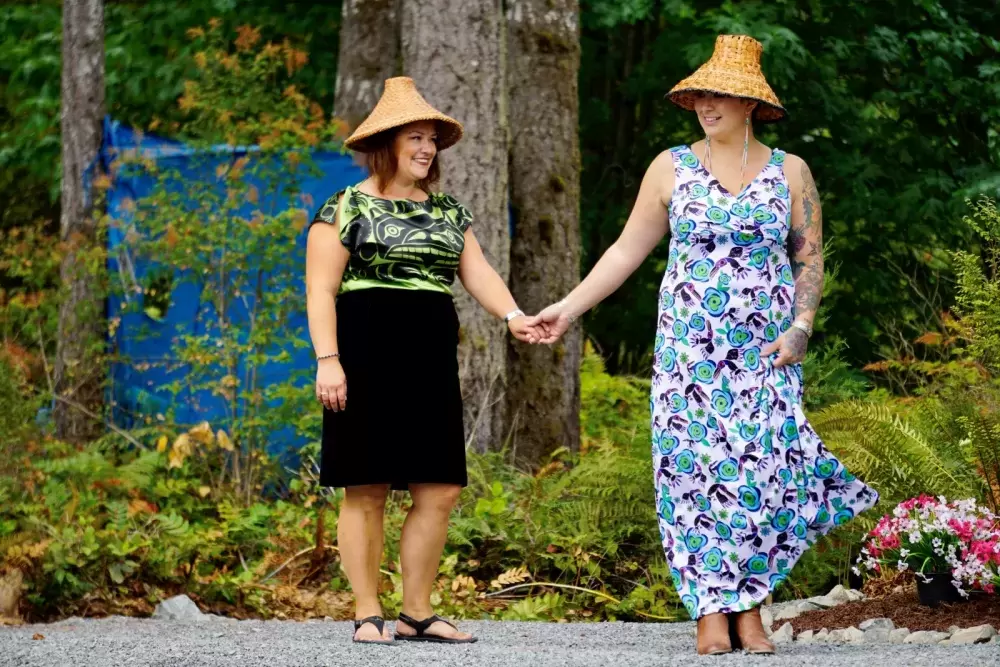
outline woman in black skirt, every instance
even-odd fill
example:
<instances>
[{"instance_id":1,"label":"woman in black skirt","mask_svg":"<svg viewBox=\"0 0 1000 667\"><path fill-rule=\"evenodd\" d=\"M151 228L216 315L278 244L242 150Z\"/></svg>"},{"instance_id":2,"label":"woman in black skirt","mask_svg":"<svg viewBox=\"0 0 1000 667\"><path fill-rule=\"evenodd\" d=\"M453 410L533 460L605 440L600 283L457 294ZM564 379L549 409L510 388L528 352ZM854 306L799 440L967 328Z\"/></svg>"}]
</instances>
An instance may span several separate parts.
<instances>
[{"instance_id":1,"label":"woman in black skirt","mask_svg":"<svg viewBox=\"0 0 1000 667\"><path fill-rule=\"evenodd\" d=\"M462 125L428 105L407 77L389 79L378 105L345 143L350 149L366 154L370 178L329 198L315 217L307 243L307 304L310 333L318 360L316 392L324 407L321 484L347 488L338 523L338 542L343 566L356 597L355 642L392 643L382 615L377 592L383 545L383 513L389 489L409 489L413 503L403 527L400 547L404 593L395 639L464 643L476 640L433 613L430 597L446 538L449 515L467 481L462 403L457 360L459 325L450 288L457 273L467 291L490 313L505 320L514 337L533 344L541 335L529 326L502 279L488 264L471 229L472 214L452 197L430 191L439 174L436 153L456 143L462 137Z\"/></svg>"}]
</instances>

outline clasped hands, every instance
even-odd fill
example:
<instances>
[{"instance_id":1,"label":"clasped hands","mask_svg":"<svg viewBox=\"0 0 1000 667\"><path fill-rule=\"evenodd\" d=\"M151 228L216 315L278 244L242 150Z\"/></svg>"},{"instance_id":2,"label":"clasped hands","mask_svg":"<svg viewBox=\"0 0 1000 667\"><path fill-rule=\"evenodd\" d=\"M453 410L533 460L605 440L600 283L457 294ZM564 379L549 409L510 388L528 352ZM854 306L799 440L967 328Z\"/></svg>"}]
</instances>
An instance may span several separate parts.
<instances>
[{"instance_id":1,"label":"clasped hands","mask_svg":"<svg viewBox=\"0 0 1000 667\"><path fill-rule=\"evenodd\" d=\"M534 344L538 343L551 344L556 342L568 329L574 320L567 311L564 303L560 302L547 307L534 316L520 316L514 318L507 324L513 336L523 342Z\"/></svg>"}]
</instances>

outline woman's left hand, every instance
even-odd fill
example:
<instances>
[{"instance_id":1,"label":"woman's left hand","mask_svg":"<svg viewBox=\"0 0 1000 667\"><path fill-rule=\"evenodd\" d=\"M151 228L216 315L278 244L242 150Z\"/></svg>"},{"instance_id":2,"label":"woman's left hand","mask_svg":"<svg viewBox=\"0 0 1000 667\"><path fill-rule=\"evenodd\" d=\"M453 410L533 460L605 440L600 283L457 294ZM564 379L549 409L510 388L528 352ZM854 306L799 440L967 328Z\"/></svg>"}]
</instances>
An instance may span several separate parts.
<instances>
[{"instance_id":1,"label":"woman's left hand","mask_svg":"<svg viewBox=\"0 0 1000 667\"><path fill-rule=\"evenodd\" d=\"M508 323L508 327L513 336L520 341L533 344L539 342L542 338L542 333L535 327L528 325L528 317L521 315L511 319Z\"/></svg>"},{"instance_id":2,"label":"woman's left hand","mask_svg":"<svg viewBox=\"0 0 1000 667\"><path fill-rule=\"evenodd\" d=\"M780 353L772 365L776 368L791 364L801 363L805 358L808 346L808 337L805 332L796 327L791 327L775 341L767 346L761 351L761 355L766 358L776 352Z\"/></svg>"}]
</instances>

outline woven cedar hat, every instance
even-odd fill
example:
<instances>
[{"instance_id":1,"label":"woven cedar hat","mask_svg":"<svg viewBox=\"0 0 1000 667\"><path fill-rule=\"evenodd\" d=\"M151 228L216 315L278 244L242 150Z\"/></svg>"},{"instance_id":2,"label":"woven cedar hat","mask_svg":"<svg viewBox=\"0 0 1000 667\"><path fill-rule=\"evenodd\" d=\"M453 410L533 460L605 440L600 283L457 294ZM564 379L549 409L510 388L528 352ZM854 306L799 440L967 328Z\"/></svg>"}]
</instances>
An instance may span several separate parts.
<instances>
[{"instance_id":1,"label":"woven cedar hat","mask_svg":"<svg viewBox=\"0 0 1000 667\"><path fill-rule=\"evenodd\" d=\"M382 132L403 126L416 121L436 121L439 128L437 150L446 149L459 141L463 134L463 127L459 122L442 113L433 107L420 95L412 79L408 77L394 77L386 80L384 91L372 112L357 128L345 143L348 148L360 152L369 152L374 149L371 139Z\"/></svg>"},{"instance_id":2,"label":"woven cedar hat","mask_svg":"<svg viewBox=\"0 0 1000 667\"><path fill-rule=\"evenodd\" d=\"M763 48L760 42L746 35L719 35L716 40L713 56L689 77L677 84L669 93L670 100L685 110L693 110L697 93L707 92L753 100L760 102L754 113L755 119L761 122L775 122L786 117L786 111L765 79L760 66L760 60Z\"/></svg>"}]
</instances>

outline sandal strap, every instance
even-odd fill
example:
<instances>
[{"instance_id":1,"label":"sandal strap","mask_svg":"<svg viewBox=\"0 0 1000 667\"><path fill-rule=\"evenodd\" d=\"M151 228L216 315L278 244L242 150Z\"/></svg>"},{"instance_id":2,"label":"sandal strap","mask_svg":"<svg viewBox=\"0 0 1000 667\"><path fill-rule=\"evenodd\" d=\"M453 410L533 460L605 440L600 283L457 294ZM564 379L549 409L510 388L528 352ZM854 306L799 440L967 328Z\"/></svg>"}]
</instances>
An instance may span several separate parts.
<instances>
[{"instance_id":1,"label":"sandal strap","mask_svg":"<svg viewBox=\"0 0 1000 667\"><path fill-rule=\"evenodd\" d=\"M435 623L440 622L444 623L457 630L457 627L451 622L443 618L436 614L419 622L406 614L400 613L398 619L413 628L416 632L418 636L423 636L427 629Z\"/></svg>"},{"instance_id":2,"label":"sandal strap","mask_svg":"<svg viewBox=\"0 0 1000 667\"><path fill-rule=\"evenodd\" d=\"M375 626L381 636L384 631L385 621L383 617L379 616L372 616L361 619L356 619L354 622L355 632L365 624L369 623Z\"/></svg>"}]
</instances>

